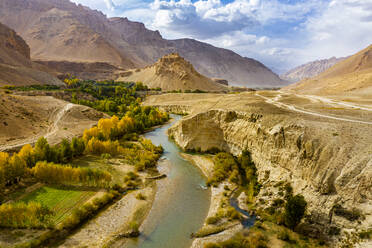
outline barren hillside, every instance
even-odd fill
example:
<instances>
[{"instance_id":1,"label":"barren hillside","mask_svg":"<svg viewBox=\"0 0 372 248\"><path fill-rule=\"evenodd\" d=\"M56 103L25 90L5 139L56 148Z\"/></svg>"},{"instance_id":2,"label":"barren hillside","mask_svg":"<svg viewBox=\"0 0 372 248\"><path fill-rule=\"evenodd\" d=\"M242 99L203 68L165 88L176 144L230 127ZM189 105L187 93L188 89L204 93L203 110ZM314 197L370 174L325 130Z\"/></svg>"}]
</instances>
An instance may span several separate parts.
<instances>
[{"instance_id":1,"label":"barren hillside","mask_svg":"<svg viewBox=\"0 0 372 248\"><path fill-rule=\"evenodd\" d=\"M31 58L38 60L79 62L80 63L105 62L117 67L126 69L143 67L152 64L161 57L172 52L176 52L192 63L199 72L209 77L226 79L232 84L250 87L278 87L286 84L278 76L265 66L256 60L243 57L229 50L219 48L191 39L167 40L162 38L159 32L146 29L143 23L132 22L125 18L113 18L109 19L101 13L80 5L76 5L68 0L0 0L0 21L13 28L23 36L31 48Z\"/></svg>"},{"instance_id":2,"label":"barren hillside","mask_svg":"<svg viewBox=\"0 0 372 248\"><path fill-rule=\"evenodd\" d=\"M293 69L282 75L281 76L282 78L291 82L296 82L309 78L315 77L334 65L344 60L346 58L340 58L332 57L332 58L320 60L313 61L299 66Z\"/></svg>"},{"instance_id":3,"label":"barren hillside","mask_svg":"<svg viewBox=\"0 0 372 248\"><path fill-rule=\"evenodd\" d=\"M226 86L215 82L211 79L204 76L199 73L194 69L193 65L181 57L177 54L170 54L159 59L154 65L141 69L133 70L125 72L118 80L123 81L131 81L135 82L139 81L151 88L160 88L167 91L176 90L195 90L197 89L207 91L218 91L229 90Z\"/></svg>"},{"instance_id":4,"label":"barren hillside","mask_svg":"<svg viewBox=\"0 0 372 248\"><path fill-rule=\"evenodd\" d=\"M358 96L371 98L372 92L372 45L343 61L335 65L319 75L311 79L305 80L293 85L284 88L284 90L307 94L329 95Z\"/></svg>"},{"instance_id":5,"label":"barren hillside","mask_svg":"<svg viewBox=\"0 0 372 248\"><path fill-rule=\"evenodd\" d=\"M105 115L85 106L70 104L67 102L48 96L27 96L11 95L5 94L0 91L0 151L5 150L11 150L27 144L33 144L38 138L42 136L46 137L51 144L60 142L62 138L71 138L77 135L81 135L84 130L96 124L98 120Z\"/></svg>"},{"instance_id":6,"label":"barren hillside","mask_svg":"<svg viewBox=\"0 0 372 248\"><path fill-rule=\"evenodd\" d=\"M30 57L30 48L23 39L12 30L6 26L0 23L0 85L15 85L38 84L60 84L63 83L48 73L49 69L41 65L31 62Z\"/></svg>"}]
</instances>

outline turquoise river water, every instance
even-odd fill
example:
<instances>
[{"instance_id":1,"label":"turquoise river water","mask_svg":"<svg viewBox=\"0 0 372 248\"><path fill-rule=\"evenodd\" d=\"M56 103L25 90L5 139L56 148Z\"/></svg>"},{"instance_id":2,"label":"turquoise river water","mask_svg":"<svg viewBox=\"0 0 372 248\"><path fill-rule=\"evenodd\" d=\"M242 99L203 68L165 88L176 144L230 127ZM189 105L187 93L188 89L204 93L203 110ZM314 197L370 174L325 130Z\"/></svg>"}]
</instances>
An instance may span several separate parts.
<instances>
[{"instance_id":1,"label":"turquoise river water","mask_svg":"<svg viewBox=\"0 0 372 248\"><path fill-rule=\"evenodd\" d=\"M136 240L132 240L125 246L131 248L185 248L190 247L192 240L189 235L201 228L209 210L210 202L210 189L205 190L205 186L206 180L203 176L201 171L190 163L182 158L179 153L180 149L168 138L166 131L181 117L172 115L174 121L155 130L146 134L145 137L152 140L153 143L157 145L161 144L164 149L164 153L163 157L165 161L159 163L159 171L166 174L167 178L157 181L157 191L153 206L147 218L141 228L141 236Z\"/></svg>"}]
</instances>

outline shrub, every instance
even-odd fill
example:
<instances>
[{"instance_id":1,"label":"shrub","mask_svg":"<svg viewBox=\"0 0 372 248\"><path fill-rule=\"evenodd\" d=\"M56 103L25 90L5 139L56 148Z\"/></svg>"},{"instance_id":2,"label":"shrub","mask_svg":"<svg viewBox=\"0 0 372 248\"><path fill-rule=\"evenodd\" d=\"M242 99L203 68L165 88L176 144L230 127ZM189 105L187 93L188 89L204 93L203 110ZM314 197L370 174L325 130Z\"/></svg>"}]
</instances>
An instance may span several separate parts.
<instances>
[{"instance_id":1,"label":"shrub","mask_svg":"<svg viewBox=\"0 0 372 248\"><path fill-rule=\"evenodd\" d=\"M288 232L289 231L283 230L282 231L278 233L277 238L284 241L289 242L291 240Z\"/></svg>"},{"instance_id":2,"label":"shrub","mask_svg":"<svg viewBox=\"0 0 372 248\"><path fill-rule=\"evenodd\" d=\"M141 200L146 200L146 196L141 193L140 193L136 195L136 199Z\"/></svg>"},{"instance_id":3,"label":"shrub","mask_svg":"<svg viewBox=\"0 0 372 248\"><path fill-rule=\"evenodd\" d=\"M220 218L216 216L211 216L213 217L208 217L206 221L207 224L209 225L213 225L219 222L220 220Z\"/></svg>"},{"instance_id":4,"label":"shrub","mask_svg":"<svg viewBox=\"0 0 372 248\"><path fill-rule=\"evenodd\" d=\"M371 241L372 237L372 228L369 229L364 231L362 231L359 233L359 237L362 239L370 239Z\"/></svg>"},{"instance_id":5,"label":"shrub","mask_svg":"<svg viewBox=\"0 0 372 248\"><path fill-rule=\"evenodd\" d=\"M301 221L301 220L304 216L306 209L307 203L302 195L297 195L289 198L285 207L285 216L284 214L285 222L286 226L292 229L294 229Z\"/></svg>"},{"instance_id":6,"label":"shrub","mask_svg":"<svg viewBox=\"0 0 372 248\"><path fill-rule=\"evenodd\" d=\"M337 204L336 204L333 209L334 213L338 216L344 217L346 219L350 221L355 221L361 218L362 216L361 212L358 209L354 208L352 210L348 210L342 207L341 205Z\"/></svg>"},{"instance_id":7,"label":"shrub","mask_svg":"<svg viewBox=\"0 0 372 248\"><path fill-rule=\"evenodd\" d=\"M277 198L279 199L275 199L272 204L273 207L280 207L284 205L285 201L283 199Z\"/></svg>"},{"instance_id":8,"label":"shrub","mask_svg":"<svg viewBox=\"0 0 372 248\"><path fill-rule=\"evenodd\" d=\"M340 228L335 226L331 226L328 232L328 234L332 236L337 235L339 235L341 233L341 229Z\"/></svg>"}]
</instances>

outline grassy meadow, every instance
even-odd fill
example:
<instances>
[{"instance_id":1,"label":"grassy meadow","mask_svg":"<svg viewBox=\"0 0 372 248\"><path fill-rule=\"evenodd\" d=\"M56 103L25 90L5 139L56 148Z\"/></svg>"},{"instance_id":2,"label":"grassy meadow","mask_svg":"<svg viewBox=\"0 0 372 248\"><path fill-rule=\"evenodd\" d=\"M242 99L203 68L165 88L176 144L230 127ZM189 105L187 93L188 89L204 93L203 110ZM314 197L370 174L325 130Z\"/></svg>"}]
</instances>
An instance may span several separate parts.
<instances>
[{"instance_id":1,"label":"grassy meadow","mask_svg":"<svg viewBox=\"0 0 372 248\"><path fill-rule=\"evenodd\" d=\"M90 190L85 190L77 188L71 187L62 187L44 186L40 188L23 196L20 201L27 203L32 202L37 202L51 210L53 212L52 223L57 224L61 222L70 215L72 211L82 205L94 196L97 192Z\"/></svg>"}]
</instances>

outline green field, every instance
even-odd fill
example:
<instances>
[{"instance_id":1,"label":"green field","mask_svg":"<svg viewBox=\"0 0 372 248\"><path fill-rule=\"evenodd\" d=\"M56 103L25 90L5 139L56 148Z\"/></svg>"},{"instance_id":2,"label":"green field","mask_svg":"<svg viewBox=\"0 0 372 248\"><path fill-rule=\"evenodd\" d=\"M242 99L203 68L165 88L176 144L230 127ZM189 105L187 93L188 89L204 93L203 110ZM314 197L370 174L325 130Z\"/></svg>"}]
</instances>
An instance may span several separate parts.
<instances>
[{"instance_id":1,"label":"green field","mask_svg":"<svg viewBox=\"0 0 372 248\"><path fill-rule=\"evenodd\" d=\"M86 190L80 190L72 188L63 188L47 186L44 186L24 196L20 201L27 202L38 202L47 207L54 212L53 220L52 221L56 224L60 223L63 220L70 214L72 210L82 205L93 196L98 192Z\"/></svg>"}]
</instances>

